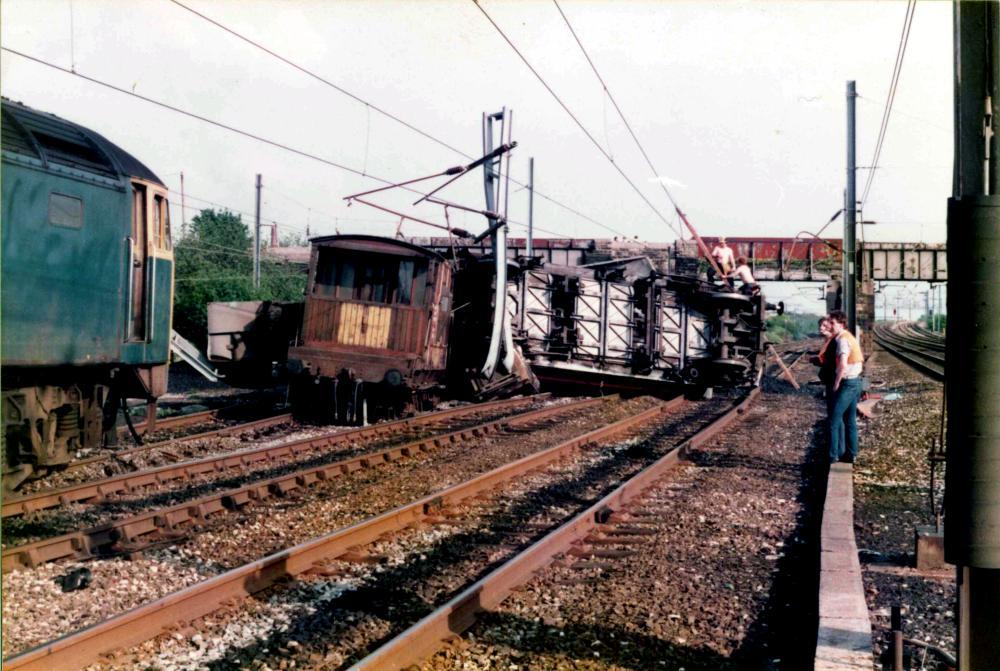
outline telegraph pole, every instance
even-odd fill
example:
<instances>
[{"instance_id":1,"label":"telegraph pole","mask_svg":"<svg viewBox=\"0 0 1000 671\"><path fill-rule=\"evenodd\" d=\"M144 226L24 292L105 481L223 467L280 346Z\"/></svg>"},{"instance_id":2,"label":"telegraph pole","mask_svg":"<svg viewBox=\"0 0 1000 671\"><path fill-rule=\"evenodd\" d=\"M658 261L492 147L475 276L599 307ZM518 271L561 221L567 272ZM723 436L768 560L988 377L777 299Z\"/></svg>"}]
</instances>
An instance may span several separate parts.
<instances>
[{"instance_id":1,"label":"telegraph pole","mask_svg":"<svg viewBox=\"0 0 1000 671\"><path fill-rule=\"evenodd\" d=\"M529 195L528 208L528 228L526 248L526 256L531 257L533 254L533 204L534 182L533 176L534 174L534 160L532 156L529 161L528 197Z\"/></svg>"},{"instance_id":2,"label":"telegraph pole","mask_svg":"<svg viewBox=\"0 0 1000 671\"><path fill-rule=\"evenodd\" d=\"M261 225L260 218L262 181L261 174L256 174L255 221L254 249L253 260L253 285L256 290L260 285L260 264L261 242Z\"/></svg>"},{"instance_id":3,"label":"telegraph pole","mask_svg":"<svg viewBox=\"0 0 1000 671\"><path fill-rule=\"evenodd\" d=\"M854 79L847 82L847 178L843 241L843 304L848 320L848 329L857 336L856 313L856 270L855 266L856 254L855 230L856 222L856 126L855 121L856 87Z\"/></svg>"},{"instance_id":4,"label":"telegraph pole","mask_svg":"<svg viewBox=\"0 0 1000 671\"><path fill-rule=\"evenodd\" d=\"M953 196L948 203L948 263L947 310L951 323L946 334L946 372L962 382L947 384L947 439L945 559L956 566L958 600L957 634L959 671L981 671L1000 668L1000 448L1000 348L996 347L1000 323L1000 270L995 257L1000 239L1000 149L995 133L1000 95L1000 4L994 0L983 2L962 1L954 3L955 146Z\"/></svg>"},{"instance_id":5,"label":"telegraph pole","mask_svg":"<svg viewBox=\"0 0 1000 671\"><path fill-rule=\"evenodd\" d=\"M180 173L181 201L182 217L182 237L186 237L187 233L186 208L184 174L182 170Z\"/></svg>"}]
</instances>

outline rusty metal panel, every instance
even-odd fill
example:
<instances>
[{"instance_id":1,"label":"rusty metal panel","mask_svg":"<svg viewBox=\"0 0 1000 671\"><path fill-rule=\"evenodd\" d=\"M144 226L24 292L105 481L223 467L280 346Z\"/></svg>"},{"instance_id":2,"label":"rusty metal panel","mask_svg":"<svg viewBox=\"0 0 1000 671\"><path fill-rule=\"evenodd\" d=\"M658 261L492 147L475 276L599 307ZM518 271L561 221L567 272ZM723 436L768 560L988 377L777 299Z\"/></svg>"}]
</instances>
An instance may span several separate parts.
<instances>
[{"instance_id":1,"label":"rusty metal panel","mask_svg":"<svg viewBox=\"0 0 1000 671\"><path fill-rule=\"evenodd\" d=\"M633 287L628 285L613 283L606 284L608 299L607 303L606 356L623 360L629 360L632 349L632 342L634 326L633 315L634 306Z\"/></svg>"},{"instance_id":2,"label":"rusty metal panel","mask_svg":"<svg viewBox=\"0 0 1000 671\"><path fill-rule=\"evenodd\" d=\"M886 253L886 279L902 279L902 267L903 261L902 252L899 250L888 250Z\"/></svg>"},{"instance_id":3,"label":"rusty metal panel","mask_svg":"<svg viewBox=\"0 0 1000 671\"><path fill-rule=\"evenodd\" d=\"M545 343L551 332L553 315L551 306L552 294L552 289L550 285L550 276L546 273L530 271L525 274L526 289L525 294L525 318L523 327L528 338L539 343Z\"/></svg>"},{"instance_id":4,"label":"rusty metal panel","mask_svg":"<svg viewBox=\"0 0 1000 671\"><path fill-rule=\"evenodd\" d=\"M576 354L597 358L601 353L601 332L603 317L603 300L601 282L596 280L579 279L579 292L575 300L574 313L574 318L576 322L577 345L574 349Z\"/></svg>"},{"instance_id":5,"label":"rusty metal panel","mask_svg":"<svg viewBox=\"0 0 1000 671\"><path fill-rule=\"evenodd\" d=\"M872 250L870 253L870 274L873 279L884 279L887 275L887 256L885 251L879 250Z\"/></svg>"},{"instance_id":6,"label":"rusty metal panel","mask_svg":"<svg viewBox=\"0 0 1000 671\"><path fill-rule=\"evenodd\" d=\"M904 250L903 255L902 273L904 279L919 279L919 252L914 250Z\"/></svg>"},{"instance_id":7,"label":"rusty metal panel","mask_svg":"<svg viewBox=\"0 0 1000 671\"><path fill-rule=\"evenodd\" d=\"M440 370L446 367L447 360L448 334L451 327L452 293L452 278L451 266L445 263L431 263L428 269L429 277L432 278L433 288L428 306L419 312L420 321L413 331L418 342L427 343L423 353L427 369Z\"/></svg>"},{"instance_id":8,"label":"rusty metal panel","mask_svg":"<svg viewBox=\"0 0 1000 671\"><path fill-rule=\"evenodd\" d=\"M659 311L659 321L658 328L659 336L657 344L660 358L669 360L674 363L679 362L682 358L683 314L679 306L669 304L664 300Z\"/></svg>"},{"instance_id":9,"label":"rusty metal panel","mask_svg":"<svg viewBox=\"0 0 1000 671\"><path fill-rule=\"evenodd\" d=\"M933 251L921 250L919 253L919 265L918 272L920 278L929 280L934 279L934 258L935 254Z\"/></svg>"},{"instance_id":10,"label":"rusty metal panel","mask_svg":"<svg viewBox=\"0 0 1000 671\"><path fill-rule=\"evenodd\" d=\"M947 251L935 251L936 259L936 266L935 279L941 281L948 279Z\"/></svg>"},{"instance_id":11,"label":"rusty metal panel","mask_svg":"<svg viewBox=\"0 0 1000 671\"><path fill-rule=\"evenodd\" d=\"M710 325L706 317L697 312L689 312L687 320L687 347L686 358L693 359L709 357L712 355L711 348L711 338Z\"/></svg>"}]
</instances>

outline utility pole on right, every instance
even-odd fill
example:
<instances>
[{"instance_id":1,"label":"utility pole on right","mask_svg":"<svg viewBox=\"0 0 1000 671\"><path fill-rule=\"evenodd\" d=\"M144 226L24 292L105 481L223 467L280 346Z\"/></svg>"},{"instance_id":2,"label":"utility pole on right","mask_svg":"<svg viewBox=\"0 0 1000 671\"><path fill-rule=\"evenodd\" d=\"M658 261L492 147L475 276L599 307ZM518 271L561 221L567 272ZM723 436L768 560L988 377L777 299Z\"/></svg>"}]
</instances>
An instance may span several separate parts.
<instances>
[{"instance_id":1,"label":"utility pole on right","mask_svg":"<svg viewBox=\"0 0 1000 671\"><path fill-rule=\"evenodd\" d=\"M843 246L843 273L842 304L848 320L847 327L854 335L858 335L856 319L856 251L855 247L856 223L856 123L855 110L857 93L854 79L847 82L846 102L847 106L847 179L845 200Z\"/></svg>"},{"instance_id":2,"label":"utility pole on right","mask_svg":"<svg viewBox=\"0 0 1000 671\"><path fill-rule=\"evenodd\" d=\"M959 671L983 671L1000 669L1000 344L1000 176L995 128L1000 95L1000 2L994 1L961 1L954 3L954 81L955 127L953 196L948 203L948 264L946 357L948 430L945 502L945 559L956 566L958 599L957 632Z\"/></svg>"}]
</instances>

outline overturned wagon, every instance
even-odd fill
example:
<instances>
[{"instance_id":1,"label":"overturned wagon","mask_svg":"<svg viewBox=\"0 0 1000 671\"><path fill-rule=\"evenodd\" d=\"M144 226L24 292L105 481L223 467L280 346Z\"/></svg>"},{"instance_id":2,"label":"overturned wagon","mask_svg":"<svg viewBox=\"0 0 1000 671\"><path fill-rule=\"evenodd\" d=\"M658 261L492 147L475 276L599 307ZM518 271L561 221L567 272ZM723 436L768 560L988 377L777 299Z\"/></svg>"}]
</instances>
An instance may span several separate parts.
<instances>
[{"instance_id":1,"label":"overturned wagon","mask_svg":"<svg viewBox=\"0 0 1000 671\"><path fill-rule=\"evenodd\" d=\"M752 384L756 378L763 341L765 306L763 297L725 290L692 277L657 272L648 257L633 257L577 266L564 266L528 260L513 290L521 302L517 317L522 347L534 373L549 388L567 391L590 385L613 391L649 391L661 387L703 387Z\"/></svg>"}]
</instances>

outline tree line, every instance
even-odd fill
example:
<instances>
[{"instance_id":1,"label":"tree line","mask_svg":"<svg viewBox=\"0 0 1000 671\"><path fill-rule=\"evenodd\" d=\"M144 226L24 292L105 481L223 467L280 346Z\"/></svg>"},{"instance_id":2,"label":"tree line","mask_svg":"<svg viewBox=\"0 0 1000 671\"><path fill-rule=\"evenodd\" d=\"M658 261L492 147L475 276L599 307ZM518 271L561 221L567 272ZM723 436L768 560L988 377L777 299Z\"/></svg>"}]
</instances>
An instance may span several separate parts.
<instances>
[{"instance_id":1,"label":"tree line","mask_svg":"<svg viewBox=\"0 0 1000 671\"><path fill-rule=\"evenodd\" d=\"M306 273L303 267L267 258L263 253L260 265L260 287L253 287L253 236L240 215L226 210L204 209L189 222L187 229L174 246L175 266L174 330L203 347L207 336L207 306L209 302L265 300L282 301L302 301L305 289ZM306 244L301 235L284 235L281 246Z\"/></svg>"}]
</instances>

